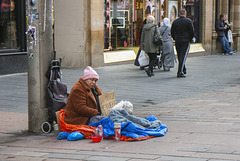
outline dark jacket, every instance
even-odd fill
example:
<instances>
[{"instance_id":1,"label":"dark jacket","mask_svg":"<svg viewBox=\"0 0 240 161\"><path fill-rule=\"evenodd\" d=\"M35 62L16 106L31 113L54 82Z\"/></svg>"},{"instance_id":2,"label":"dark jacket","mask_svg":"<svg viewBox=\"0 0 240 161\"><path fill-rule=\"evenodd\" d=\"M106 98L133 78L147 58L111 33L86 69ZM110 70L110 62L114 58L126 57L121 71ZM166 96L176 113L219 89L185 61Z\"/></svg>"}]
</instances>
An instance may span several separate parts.
<instances>
[{"instance_id":1,"label":"dark jacket","mask_svg":"<svg viewBox=\"0 0 240 161\"><path fill-rule=\"evenodd\" d=\"M224 21L220 21L222 20L220 19L216 21L215 25L215 29L219 37L223 37L225 34L225 28L224 30L225 22Z\"/></svg>"},{"instance_id":2,"label":"dark jacket","mask_svg":"<svg viewBox=\"0 0 240 161\"><path fill-rule=\"evenodd\" d=\"M65 114L64 121L69 124L79 125L82 124L82 125L86 124L89 118L94 116L98 115L97 104L96 100L91 90L84 80L83 81L82 76L75 84L72 88L70 93L68 97L67 104L65 110ZM102 92L100 88L96 85L95 89L98 94L98 95L102 95Z\"/></svg>"},{"instance_id":3,"label":"dark jacket","mask_svg":"<svg viewBox=\"0 0 240 161\"><path fill-rule=\"evenodd\" d=\"M181 17L177 19L173 22L171 30L171 34L173 38L176 42L181 41L187 42L191 42L192 38L193 40L194 34L194 29L193 24L191 20L185 17L181 16Z\"/></svg>"},{"instance_id":4,"label":"dark jacket","mask_svg":"<svg viewBox=\"0 0 240 161\"><path fill-rule=\"evenodd\" d=\"M224 21L224 26L227 26L227 29L224 30L225 35L228 40L228 31L232 29L231 28L228 23Z\"/></svg>"},{"instance_id":5,"label":"dark jacket","mask_svg":"<svg viewBox=\"0 0 240 161\"><path fill-rule=\"evenodd\" d=\"M162 38L158 29L156 29L156 27L156 25L152 23L147 23L149 24L145 24L143 28L141 39L141 49L145 51L147 53L157 53L159 52L158 48L157 44L156 46L153 42L152 43L154 35L155 31L156 30L157 37L162 41Z\"/></svg>"}]
</instances>

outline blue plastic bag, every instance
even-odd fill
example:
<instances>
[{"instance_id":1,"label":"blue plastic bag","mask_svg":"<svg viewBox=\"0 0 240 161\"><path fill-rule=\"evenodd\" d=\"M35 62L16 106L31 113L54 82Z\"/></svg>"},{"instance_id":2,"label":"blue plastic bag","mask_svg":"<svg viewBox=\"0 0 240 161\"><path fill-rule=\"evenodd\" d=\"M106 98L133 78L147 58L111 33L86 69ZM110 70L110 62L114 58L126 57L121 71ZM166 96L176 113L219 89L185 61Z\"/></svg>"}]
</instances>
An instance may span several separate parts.
<instances>
[{"instance_id":1,"label":"blue plastic bag","mask_svg":"<svg viewBox=\"0 0 240 161\"><path fill-rule=\"evenodd\" d=\"M71 133L65 132L60 132L57 137L58 141L59 140L67 139L70 134Z\"/></svg>"},{"instance_id":2,"label":"blue plastic bag","mask_svg":"<svg viewBox=\"0 0 240 161\"><path fill-rule=\"evenodd\" d=\"M84 135L83 135L77 131L73 132L67 137L68 142L69 141L73 141L80 140L84 138Z\"/></svg>"}]
</instances>

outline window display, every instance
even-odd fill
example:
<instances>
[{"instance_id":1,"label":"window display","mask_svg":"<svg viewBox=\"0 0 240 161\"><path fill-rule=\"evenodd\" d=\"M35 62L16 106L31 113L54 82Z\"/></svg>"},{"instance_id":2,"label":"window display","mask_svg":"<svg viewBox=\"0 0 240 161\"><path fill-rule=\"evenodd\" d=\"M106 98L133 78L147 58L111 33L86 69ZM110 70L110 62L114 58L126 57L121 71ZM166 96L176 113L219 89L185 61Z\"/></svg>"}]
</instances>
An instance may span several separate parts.
<instances>
[{"instance_id":1,"label":"window display","mask_svg":"<svg viewBox=\"0 0 240 161\"><path fill-rule=\"evenodd\" d=\"M170 24L172 24L174 20L176 20L178 17L178 1L169 1L168 4L168 17L170 20Z\"/></svg>"},{"instance_id":2,"label":"window display","mask_svg":"<svg viewBox=\"0 0 240 161\"><path fill-rule=\"evenodd\" d=\"M16 49L17 47L17 33L15 13L15 1L13 0L0 0L1 7L0 8L0 49Z\"/></svg>"},{"instance_id":3,"label":"window display","mask_svg":"<svg viewBox=\"0 0 240 161\"><path fill-rule=\"evenodd\" d=\"M104 10L105 16L104 22L105 26L104 31L104 50L107 51L111 50L128 49L132 47L140 45L140 34L143 23L146 17L146 13L150 14L155 17L155 23L161 26L163 18L168 17L171 23L178 18L178 10L182 8L186 8L188 14L187 17L193 21L197 36L197 42L199 42L198 36L199 30L199 1L197 0L137 0L104 0Z\"/></svg>"},{"instance_id":4,"label":"window display","mask_svg":"<svg viewBox=\"0 0 240 161\"><path fill-rule=\"evenodd\" d=\"M133 5L131 0L105 0L104 6L105 12L105 17L104 21L105 25L104 36L104 49L112 50L115 49L123 47L124 48L133 46L133 26L134 28L133 19Z\"/></svg>"}]
</instances>

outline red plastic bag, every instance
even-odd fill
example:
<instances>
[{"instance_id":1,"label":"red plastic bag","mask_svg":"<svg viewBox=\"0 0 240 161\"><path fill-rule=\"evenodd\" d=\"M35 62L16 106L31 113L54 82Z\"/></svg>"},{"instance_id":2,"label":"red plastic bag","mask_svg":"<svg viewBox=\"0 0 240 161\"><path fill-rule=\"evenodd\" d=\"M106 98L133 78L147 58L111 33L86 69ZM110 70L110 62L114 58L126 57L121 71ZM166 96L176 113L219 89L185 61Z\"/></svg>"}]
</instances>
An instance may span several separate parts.
<instances>
[{"instance_id":1,"label":"red plastic bag","mask_svg":"<svg viewBox=\"0 0 240 161\"><path fill-rule=\"evenodd\" d=\"M92 135L93 136L95 135L95 131L96 127L94 127L86 125L74 125L65 123L63 119L65 115L65 111L61 109L60 114L60 122L61 128L63 132L67 132L71 133L75 131L77 131L84 135L85 138L90 139Z\"/></svg>"}]
</instances>

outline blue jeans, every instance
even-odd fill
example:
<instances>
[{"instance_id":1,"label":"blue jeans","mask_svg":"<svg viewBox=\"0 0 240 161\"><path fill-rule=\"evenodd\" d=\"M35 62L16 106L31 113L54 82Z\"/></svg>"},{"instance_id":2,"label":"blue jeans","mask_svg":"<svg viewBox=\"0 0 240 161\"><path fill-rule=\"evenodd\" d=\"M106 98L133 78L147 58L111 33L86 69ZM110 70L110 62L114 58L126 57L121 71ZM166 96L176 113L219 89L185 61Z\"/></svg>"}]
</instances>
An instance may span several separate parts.
<instances>
[{"instance_id":1,"label":"blue jeans","mask_svg":"<svg viewBox=\"0 0 240 161\"><path fill-rule=\"evenodd\" d=\"M222 37L218 37L221 42L224 52L225 53L229 53L233 51L229 45L229 43L225 36L220 36Z\"/></svg>"}]
</instances>

